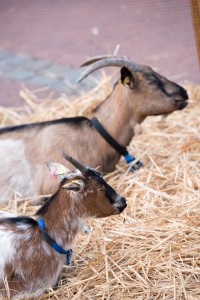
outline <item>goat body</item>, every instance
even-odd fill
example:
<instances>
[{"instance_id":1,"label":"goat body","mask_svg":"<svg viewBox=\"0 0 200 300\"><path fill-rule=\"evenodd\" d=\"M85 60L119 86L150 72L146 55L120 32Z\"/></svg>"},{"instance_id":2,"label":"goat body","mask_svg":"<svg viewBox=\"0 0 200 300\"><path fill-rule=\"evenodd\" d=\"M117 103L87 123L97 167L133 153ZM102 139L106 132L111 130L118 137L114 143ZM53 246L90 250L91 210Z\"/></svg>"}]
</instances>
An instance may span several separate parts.
<instances>
[{"instance_id":1,"label":"goat body","mask_svg":"<svg viewBox=\"0 0 200 300\"><path fill-rule=\"evenodd\" d=\"M46 126L39 125L38 127L34 127L25 133L24 130L10 133L10 139L0 140L0 157L4 157L4 162L6 161L4 168L4 170L0 170L0 174L2 178L0 182L0 189L2 193L0 196L1 203L5 204L12 197L13 191L18 191L25 196L47 194L53 193L57 186L56 180L52 183L51 179L46 176L47 172L44 173L44 167L45 157L50 157L54 161L58 160L59 154L58 150L52 153L52 147L49 146L54 144L56 148L60 149L62 148L73 154L77 151L80 153L75 158L84 160L84 163L89 164L94 160L96 166L101 166L101 169L108 172L113 168L120 156L119 154L115 155L115 150L111 148L97 132L94 128L89 125L87 121L84 121L78 124L72 122L67 124L67 131L65 124L54 124ZM77 131L82 132L78 139L77 135ZM73 137L70 141L69 134ZM67 139L69 141L66 148L66 143ZM107 155L107 159L103 158ZM35 162L33 164L32 158ZM46 139L48 136L48 142Z\"/></svg>"},{"instance_id":2,"label":"goat body","mask_svg":"<svg viewBox=\"0 0 200 300\"><path fill-rule=\"evenodd\" d=\"M74 122L73 119L67 119L57 120L20 127L4 128L0 129L0 158L1 162L0 175L0 202L5 204L8 200L13 198L13 191L18 192L24 196L30 196L45 195L55 191L56 183L54 185L46 178L43 166L46 157L50 157L53 160L59 160L57 149L63 149L88 165L95 167L99 166L101 171L105 172L109 172L113 170L120 157L120 156L86 120L80 118L79 122ZM187 104L188 97L186 91L180 86L168 80L151 69L150 67L139 65L136 70L132 71L130 61L130 68L127 67L127 59L121 70L121 80L117 82L112 93L98 106L94 109L93 114L113 138L123 146L127 146L143 121L147 116L156 115L168 114L176 110L183 109ZM94 66L99 63L97 58L92 62Z\"/></svg>"},{"instance_id":3,"label":"goat body","mask_svg":"<svg viewBox=\"0 0 200 300\"><path fill-rule=\"evenodd\" d=\"M0 219L0 296L8 296L12 299L16 299L34 297L38 296L42 293L49 287L55 287L59 279L64 262L63 256L55 251L44 239L41 231L36 220L28 217L16 217L1 213L2 219ZM37 216L42 217L45 223L45 228L49 235L60 245L65 249L69 249L84 219L90 217L107 217L107 216L121 213L126 206L126 200L108 185L103 179L100 174L87 167L85 172L77 170L71 172L62 165L54 162L48 162L49 168L53 170L55 176L62 180L56 193L49 198L37 212ZM62 173L57 170L62 168ZM7 291L4 286L8 286Z\"/></svg>"}]
</instances>

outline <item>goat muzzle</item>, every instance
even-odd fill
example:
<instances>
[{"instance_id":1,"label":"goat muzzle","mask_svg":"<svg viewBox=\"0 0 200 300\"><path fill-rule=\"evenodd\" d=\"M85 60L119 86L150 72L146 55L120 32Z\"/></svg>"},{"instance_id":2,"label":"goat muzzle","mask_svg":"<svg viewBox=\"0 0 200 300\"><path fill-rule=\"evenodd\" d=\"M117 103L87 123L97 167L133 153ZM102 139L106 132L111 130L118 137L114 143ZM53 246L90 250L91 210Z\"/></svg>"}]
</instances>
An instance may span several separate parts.
<instances>
[{"instance_id":1,"label":"goat muzzle","mask_svg":"<svg viewBox=\"0 0 200 300\"><path fill-rule=\"evenodd\" d=\"M122 211L123 213L123 211L127 206L126 199L124 197L120 197L120 200L116 201L116 203L114 205L116 209L118 214L120 214Z\"/></svg>"},{"instance_id":2,"label":"goat muzzle","mask_svg":"<svg viewBox=\"0 0 200 300\"><path fill-rule=\"evenodd\" d=\"M188 104L188 100L189 98L187 92L184 88L181 87L180 91L180 95L182 99L176 99L174 100L179 110L184 109Z\"/></svg>"}]
</instances>

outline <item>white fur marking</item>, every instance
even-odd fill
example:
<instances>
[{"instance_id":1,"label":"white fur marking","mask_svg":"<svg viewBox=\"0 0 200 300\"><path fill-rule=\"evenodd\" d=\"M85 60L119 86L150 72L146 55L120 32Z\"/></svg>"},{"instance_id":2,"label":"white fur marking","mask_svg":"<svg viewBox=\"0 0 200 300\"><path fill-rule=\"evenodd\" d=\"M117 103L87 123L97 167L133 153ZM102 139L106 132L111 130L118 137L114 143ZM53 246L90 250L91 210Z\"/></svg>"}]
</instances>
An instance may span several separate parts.
<instances>
[{"instance_id":1,"label":"white fur marking","mask_svg":"<svg viewBox=\"0 0 200 300\"><path fill-rule=\"evenodd\" d=\"M3 226L0 226L0 277L4 277L5 275L5 265L11 262L15 255L15 246L14 242L17 237L16 236L12 231L7 229Z\"/></svg>"},{"instance_id":2,"label":"white fur marking","mask_svg":"<svg viewBox=\"0 0 200 300\"><path fill-rule=\"evenodd\" d=\"M5 218L16 217L17 215L16 214L1 210L0 211L0 218Z\"/></svg>"},{"instance_id":3,"label":"white fur marking","mask_svg":"<svg viewBox=\"0 0 200 300\"><path fill-rule=\"evenodd\" d=\"M87 234L91 233L91 229L85 224L82 224L82 225L81 229L83 233Z\"/></svg>"},{"instance_id":4,"label":"white fur marking","mask_svg":"<svg viewBox=\"0 0 200 300\"><path fill-rule=\"evenodd\" d=\"M31 172L31 167L25 155L25 144L23 140L8 139L0 141L0 161L4 161L4 168L0 168L0 179L1 177L0 188L1 192L0 197L0 203L5 204L13 198L14 192L18 192L24 196L29 196L33 194L33 190ZM27 186L27 181L29 183Z\"/></svg>"},{"instance_id":5,"label":"white fur marking","mask_svg":"<svg viewBox=\"0 0 200 300\"><path fill-rule=\"evenodd\" d=\"M32 227L32 225L30 224L19 223L16 225L16 229L22 230L25 231ZM25 235L27 234L26 232Z\"/></svg>"}]
</instances>

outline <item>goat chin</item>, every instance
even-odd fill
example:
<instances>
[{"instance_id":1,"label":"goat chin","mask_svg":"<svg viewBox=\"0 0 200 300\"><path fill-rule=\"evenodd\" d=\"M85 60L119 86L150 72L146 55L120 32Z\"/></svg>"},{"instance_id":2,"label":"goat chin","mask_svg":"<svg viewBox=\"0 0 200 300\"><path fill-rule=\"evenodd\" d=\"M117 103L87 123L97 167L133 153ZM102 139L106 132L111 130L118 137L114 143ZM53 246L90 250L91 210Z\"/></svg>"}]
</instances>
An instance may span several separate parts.
<instances>
[{"instance_id":1,"label":"goat chin","mask_svg":"<svg viewBox=\"0 0 200 300\"><path fill-rule=\"evenodd\" d=\"M139 135L142 134L142 128L141 124L137 123L134 127L134 131L135 135Z\"/></svg>"}]
</instances>

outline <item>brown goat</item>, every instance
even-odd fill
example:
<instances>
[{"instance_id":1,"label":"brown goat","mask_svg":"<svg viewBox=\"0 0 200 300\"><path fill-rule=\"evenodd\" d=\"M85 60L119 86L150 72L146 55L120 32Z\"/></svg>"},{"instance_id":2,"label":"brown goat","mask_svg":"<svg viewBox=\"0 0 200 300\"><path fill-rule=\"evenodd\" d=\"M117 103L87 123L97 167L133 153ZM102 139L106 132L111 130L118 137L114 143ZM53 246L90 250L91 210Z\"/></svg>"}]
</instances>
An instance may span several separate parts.
<instances>
[{"instance_id":1,"label":"brown goat","mask_svg":"<svg viewBox=\"0 0 200 300\"><path fill-rule=\"evenodd\" d=\"M56 193L48 199L36 213L38 220L24 216L16 217L12 217L6 213L4 218L0 219L0 296L5 296L10 293L10 299L16 299L34 297L38 296L48 288L56 286L61 273L65 258L56 250L58 245L66 249L70 249L71 245L84 219L91 217L101 218L121 213L126 208L126 199L121 196L104 181L101 174L90 168L85 166L78 161L64 154L64 157L74 165L78 170L71 172L62 165L51 161L48 162L48 166L54 175L62 180ZM65 254L67 255L67 263L70 264L70 250L67 250ZM7 283L8 291L5 290L5 281Z\"/></svg>"},{"instance_id":2,"label":"brown goat","mask_svg":"<svg viewBox=\"0 0 200 300\"><path fill-rule=\"evenodd\" d=\"M104 172L109 172L113 170L121 155L106 142L104 138L98 133L88 120L81 117L77 119L70 118L3 128L0 131L0 159L1 163L0 174L0 202L5 203L13 197L13 191L17 191L24 196L28 196L46 194L52 193L56 187L56 182L53 186L51 181L46 179L45 172L43 166L46 157L50 157L53 160L58 160L58 149L63 149L78 159L81 159L84 163L93 167L100 166L100 170ZM94 109L93 114L101 123L110 135L119 143L124 146L128 146L136 130L147 116L154 115L163 115L171 113L176 110L180 110L186 107L188 96L185 89L175 83L170 81L147 66L137 64L127 59L119 57L97 57L83 64L88 66L79 81L95 70L105 66L121 66L121 79L116 84L111 94L99 105Z\"/></svg>"}]
</instances>

